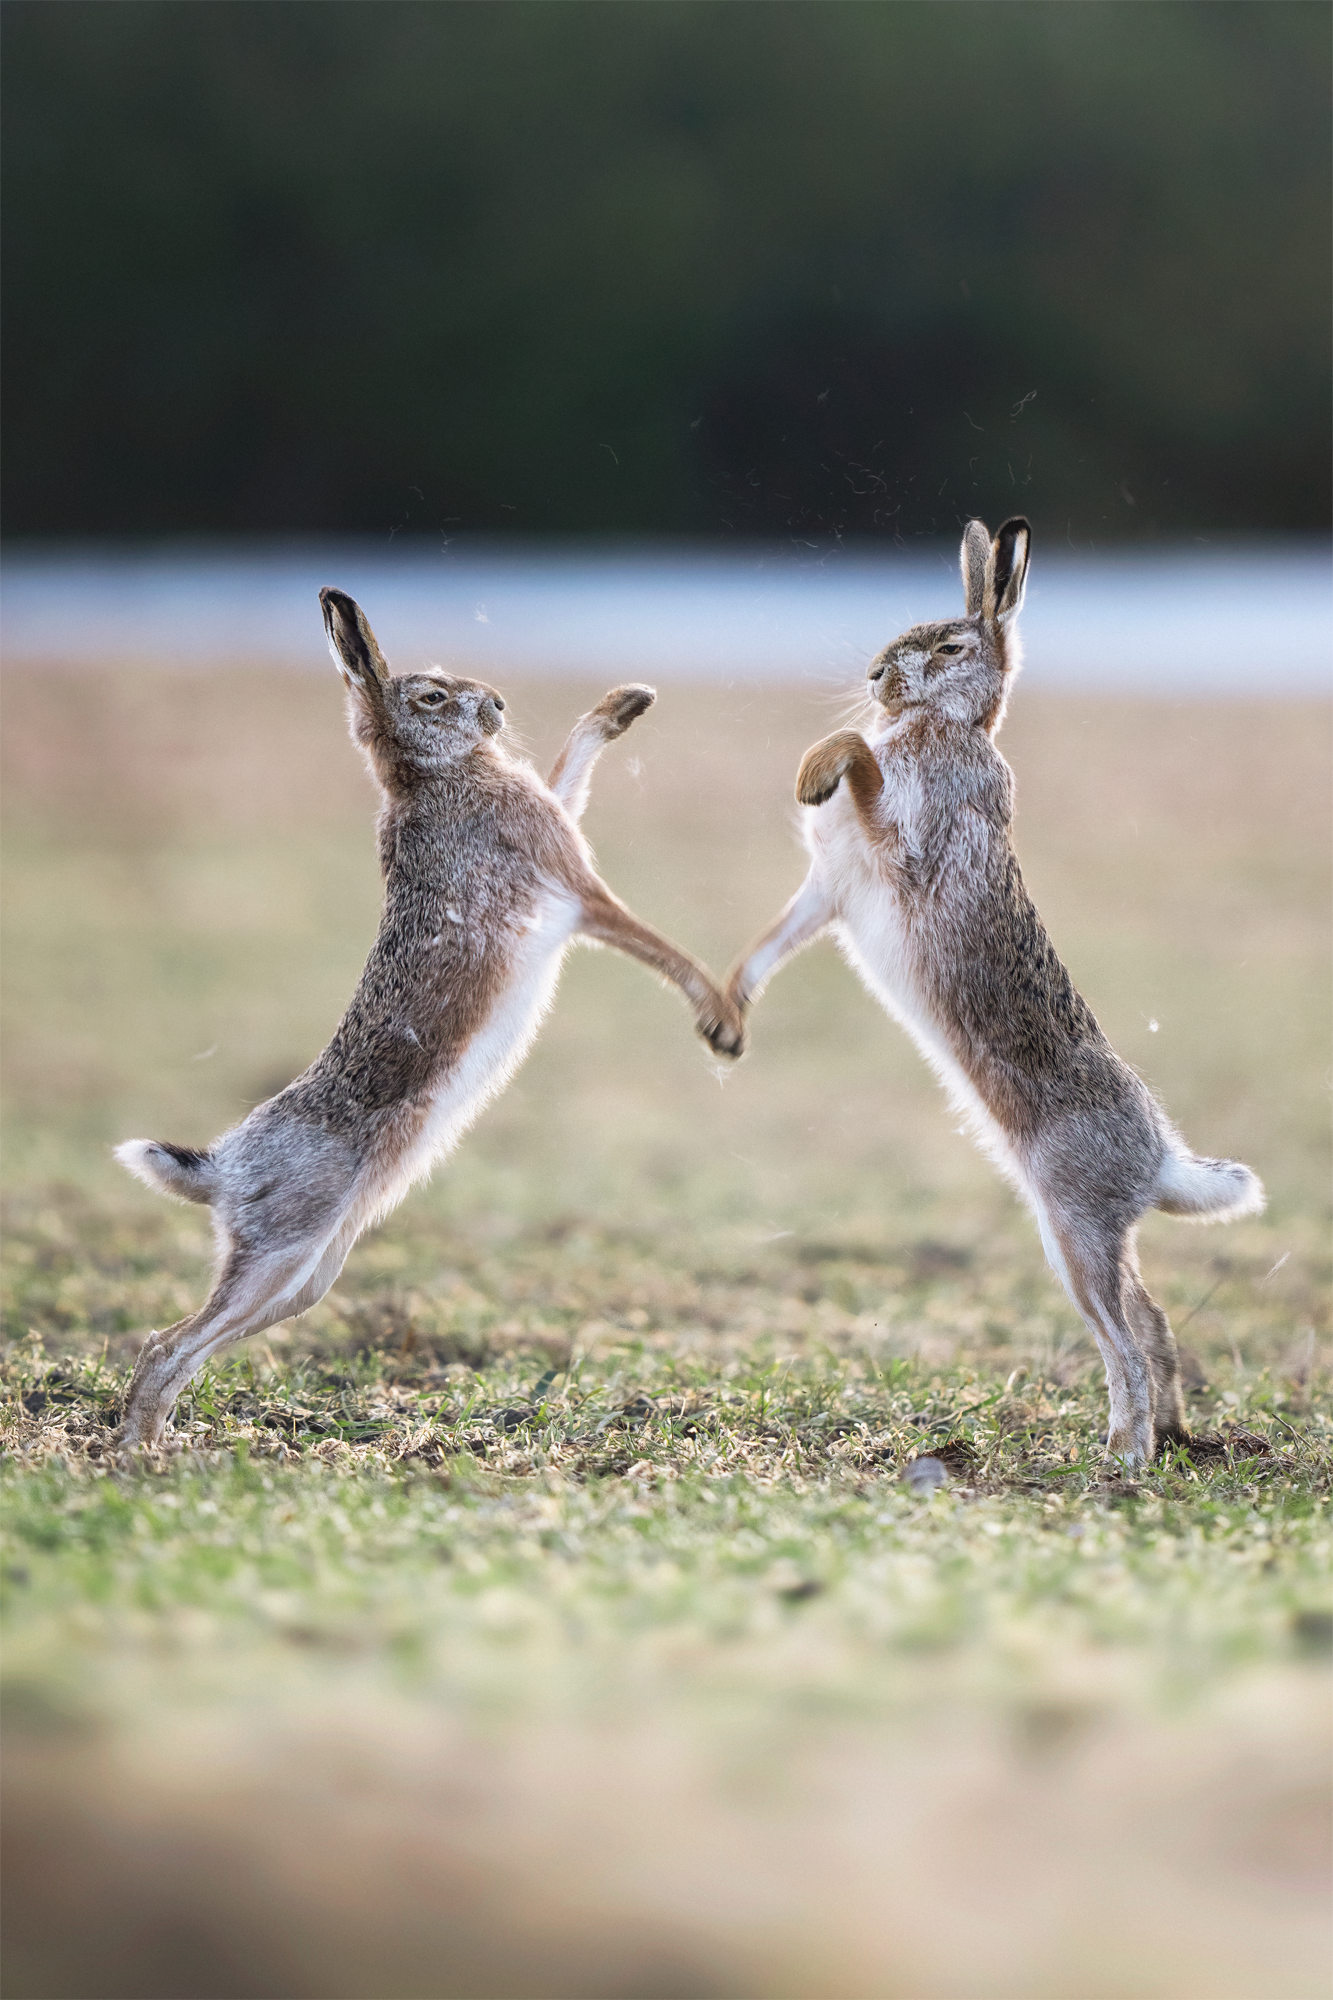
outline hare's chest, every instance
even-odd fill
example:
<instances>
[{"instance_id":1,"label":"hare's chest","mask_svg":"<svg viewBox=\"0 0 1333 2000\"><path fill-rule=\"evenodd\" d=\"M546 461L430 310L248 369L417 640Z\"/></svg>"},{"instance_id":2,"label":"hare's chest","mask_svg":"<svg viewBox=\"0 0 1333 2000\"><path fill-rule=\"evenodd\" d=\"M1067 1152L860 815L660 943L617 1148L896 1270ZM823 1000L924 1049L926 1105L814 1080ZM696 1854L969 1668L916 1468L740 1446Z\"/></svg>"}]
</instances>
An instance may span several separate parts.
<instances>
[{"instance_id":1,"label":"hare's chest","mask_svg":"<svg viewBox=\"0 0 1333 2000\"><path fill-rule=\"evenodd\" d=\"M840 886L838 901L838 929L844 950L868 986L895 1017L907 1023L919 1014L916 945L900 895L884 874L866 865L862 856L860 865L850 868Z\"/></svg>"},{"instance_id":2,"label":"hare's chest","mask_svg":"<svg viewBox=\"0 0 1333 2000\"><path fill-rule=\"evenodd\" d=\"M565 950L578 926L581 906L574 894L548 887L529 905L511 915L503 953L497 953L497 975L490 1003L455 1065L445 1090L468 1097L474 1088L490 1089L493 1076L505 1077L525 1052L554 992Z\"/></svg>"},{"instance_id":3,"label":"hare's chest","mask_svg":"<svg viewBox=\"0 0 1333 2000\"><path fill-rule=\"evenodd\" d=\"M814 865L826 888L838 928L866 969L873 969L877 984L887 986L896 994L910 984L913 944L895 860L904 847L912 848L917 814L916 790L889 764L881 804L884 833L882 842L870 839L846 785L825 805L807 813L806 836Z\"/></svg>"},{"instance_id":4,"label":"hare's chest","mask_svg":"<svg viewBox=\"0 0 1333 2000\"><path fill-rule=\"evenodd\" d=\"M428 1108L414 1147L413 1173L419 1173L453 1145L491 1097L502 1088L527 1053L555 993L564 953L578 926L581 905L571 893L548 888L511 925L504 953L497 953L497 976L463 1046L455 1046L435 1077Z\"/></svg>"},{"instance_id":5,"label":"hare's chest","mask_svg":"<svg viewBox=\"0 0 1333 2000\"><path fill-rule=\"evenodd\" d=\"M884 840L871 840L844 786L826 806L812 811L806 829L813 860L833 909L835 933L845 956L880 1004L919 1040L933 1038L931 1013L921 959L921 938L904 891L903 859L912 855L918 843L921 802L915 774L887 760L881 806Z\"/></svg>"}]
</instances>

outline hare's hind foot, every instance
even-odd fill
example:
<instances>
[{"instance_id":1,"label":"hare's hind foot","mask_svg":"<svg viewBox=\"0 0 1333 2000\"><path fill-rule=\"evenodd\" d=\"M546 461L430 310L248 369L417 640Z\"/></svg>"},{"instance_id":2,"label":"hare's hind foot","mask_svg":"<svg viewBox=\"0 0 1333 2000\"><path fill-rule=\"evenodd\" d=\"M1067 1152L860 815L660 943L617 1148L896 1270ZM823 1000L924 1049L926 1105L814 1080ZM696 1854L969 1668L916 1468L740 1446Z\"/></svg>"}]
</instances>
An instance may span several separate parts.
<instances>
[{"instance_id":1,"label":"hare's hind foot","mask_svg":"<svg viewBox=\"0 0 1333 2000\"><path fill-rule=\"evenodd\" d=\"M1112 1428L1104 1442L1103 1469L1105 1475L1113 1478L1121 1473L1132 1480L1158 1462L1170 1459L1179 1449L1188 1453L1193 1440L1192 1434L1183 1427L1162 1428L1154 1425L1145 1436L1141 1428L1133 1425Z\"/></svg>"},{"instance_id":2,"label":"hare's hind foot","mask_svg":"<svg viewBox=\"0 0 1333 2000\"><path fill-rule=\"evenodd\" d=\"M1138 1424L1131 1424L1113 1427L1106 1441L1104 1463L1107 1470L1119 1469L1132 1476L1141 1472L1154 1456L1154 1445L1151 1428Z\"/></svg>"},{"instance_id":3,"label":"hare's hind foot","mask_svg":"<svg viewBox=\"0 0 1333 2000\"><path fill-rule=\"evenodd\" d=\"M1147 1291L1139 1274L1133 1242L1128 1242L1125 1254L1126 1277L1125 1298L1126 1310L1148 1361L1151 1377L1151 1397L1155 1450L1160 1451L1166 1443L1184 1443L1188 1437L1179 1355L1167 1314Z\"/></svg>"},{"instance_id":4,"label":"hare's hind foot","mask_svg":"<svg viewBox=\"0 0 1333 2000\"><path fill-rule=\"evenodd\" d=\"M177 1392L175 1384L175 1358L180 1339L188 1334L198 1316L192 1316L164 1330L151 1330L139 1351L124 1404L121 1422L111 1435L111 1446L120 1451L142 1448L155 1449L161 1445Z\"/></svg>"},{"instance_id":5,"label":"hare's hind foot","mask_svg":"<svg viewBox=\"0 0 1333 2000\"><path fill-rule=\"evenodd\" d=\"M1035 1206L1046 1256L1094 1339L1104 1364L1110 1407L1106 1460L1136 1474L1153 1456L1154 1414L1167 1426L1176 1419L1176 1406L1169 1400L1170 1371L1164 1354L1157 1357L1156 1370L1143 1336L1150 1330L1147 1308L1154 1305L1139 1283L1131 1230L1086 1209L1062 1207L1038 1194Z\"/></svg>"},{"instance_id":6,"label":"hare's hind foot","mask_svg":"<svg viewBox=\"0 0 1333 2000\"><path fill-rule=\"evenodd\" d=\"M350 1216L324 1241L289 1243L274 1251L235 1246L202 1309L166 1330L149 1333L137 1358L115 1442L120 1447L159 1446L178 1396L208 1359L244 1338L309 1309L332 1285L359 1230L360 1217Z\"/></svg>"}]
</instances>

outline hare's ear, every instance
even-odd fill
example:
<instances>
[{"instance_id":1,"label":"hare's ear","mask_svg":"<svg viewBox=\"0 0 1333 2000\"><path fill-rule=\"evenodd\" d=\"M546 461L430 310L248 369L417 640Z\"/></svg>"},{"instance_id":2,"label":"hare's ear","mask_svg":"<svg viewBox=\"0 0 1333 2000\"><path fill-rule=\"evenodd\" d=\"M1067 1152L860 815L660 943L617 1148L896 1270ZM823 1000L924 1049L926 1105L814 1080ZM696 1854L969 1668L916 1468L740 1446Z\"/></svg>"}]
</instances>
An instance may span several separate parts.
<instances>
[{"instance_id":1,"label":"hare's ear","mask_svg":"<svg viewBox=\"0 0 1333 2000\"><path fill-rule=\"evenodd\" d=\"M365 614L353 598L332 586L320 590L320 600L331 653L346 685L370 698L376 698L389 677L388 668Z\"/></svg>"},{"instance_id":2,"label":"hare's ear","mask_svg":"<svg viewBox=\"0 0 1333 2000\"><path fill-rule=\"evenodd\" d=\"M1031 529L1024 517L1013 517L1005 522L998 531L989 552L985 573L982 612L988 621L1007 624L1015 617L1023 602L1030 551Z\"/></svg>"},{"instance_id":3,"label":"hare's ear","mask_svg":"<svg viewBox=\"0 0 1333 2000\"><path fill-rule=\"evenodd\" d=\"M965 612L968 617L978 617L982 612L986 569L991 551L991 537L983 522L974 518L967 524L960 550L960 565L965 597Z\"/></svg>"}]
</instances>

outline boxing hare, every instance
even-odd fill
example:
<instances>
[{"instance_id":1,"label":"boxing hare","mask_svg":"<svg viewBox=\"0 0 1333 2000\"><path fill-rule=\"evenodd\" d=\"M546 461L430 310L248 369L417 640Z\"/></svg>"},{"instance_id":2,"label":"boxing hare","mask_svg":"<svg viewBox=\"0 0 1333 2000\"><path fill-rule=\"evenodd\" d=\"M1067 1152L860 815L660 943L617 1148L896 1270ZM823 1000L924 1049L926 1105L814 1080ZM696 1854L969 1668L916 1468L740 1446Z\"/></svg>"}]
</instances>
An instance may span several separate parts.
<instances>
[{"instance_id":1,"label":"boxing hare","mask_svg":"<svg viewBox=\"0 0 1333 2000\"><path fill-rule=\"evenodd\" d=\"M1030 546L1029 523L1015 517L992 540L980 521L969 523L960 551L966 616L913 627L885 648L869 666L869 693L880 711L868 736L841 730L806 752L796 782L812 864L804 885L730 975L729 993L743 1013L778 967L829 925L869 990L913 1038L980 1142L1035 1213L1047 1257L1099 1346L1111 1394L1108 1456L1136 1469L1162 1442L1187 1436L1177 1352L1167 1317L1142 1284L1135 1252L1136 1224L1152 1207L1203 1221L1256 1213L1264 1202L1262 1185L1243 1164L1194 1156L1139 1077L1116 1056L1058 957L1025 888L1011 841L1014 777L994 744L1019 659L1015 622L1023 599Z\"/></svg>"},{"instance_id":2,"label":"boxing hare","mask_svg":"<svg viewBox=\"0 0 1333 2000\"><path fill-rule=\"evenodd\" d=\"M619 947L677 985L692 1005L698 1030L717 1051L737 1057L744 1042L739 1014L700 965L634 916L600 880L578 826L597 758L656 698L646 686L616 688L576 723L547 783L499 746L504 701L483 684L434 672L391 677L364 614L350 596L325 588L320 596L331 650L346 686L350 730L383 794L377 834L386 895L379 930L353 998L329 1045L305 1073L204 1151L135 1139L116 1149L128 1169L161 1192L212 1206L219 1255L216 1279L204 1308L165 1331L150 1333L137 1360L118 1437L123 1444L157 1444L178 1393L208 1357L245 1336L309 1308L330 1289L355 1239L453 1146L524 1056L552 997L565 949L576 935Z\"/></svg>"}]
</instances>

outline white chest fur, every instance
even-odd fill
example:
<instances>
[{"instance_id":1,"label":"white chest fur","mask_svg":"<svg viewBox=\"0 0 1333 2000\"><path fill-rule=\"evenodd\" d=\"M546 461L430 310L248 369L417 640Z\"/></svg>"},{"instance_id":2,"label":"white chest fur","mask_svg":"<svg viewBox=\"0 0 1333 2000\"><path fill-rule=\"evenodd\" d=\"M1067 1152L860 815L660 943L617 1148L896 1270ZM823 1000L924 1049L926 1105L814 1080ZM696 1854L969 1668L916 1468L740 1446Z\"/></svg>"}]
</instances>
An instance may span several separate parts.
<instances>
[{"instance_id":1,"label":"white chest fur","mask_svg":"<svg viewBox=\"0 0 1333 2000\"><path fill-rule=\"evenodd\" d=\"M1008 1142L953 1053L946 1022L940 1019L922 958L924 926L913 925L892 865L892 833L908 854L917 846L922 813L921 779L916 766L882 758L885 786L879 804L887 835L883 848L869 839L845 785L823 806L806 810L805 839L832 908L834 933L846 958L876 1000L904 1028L944 1086L952 1104L985 1151L1017 1186L1022 1176Z\"/></svg>"},{"instance_id":2,"label":"white chest fur","mask_svg":"<svg viewBox=\"0 0 1333 2000\"><path fill-rule=\"evenodd\" d=\"M828 890L840 942L865 982L891 1014L913 1033L929 1025L929 1016L916 974L915 947L892 865L892 839L911 849L919 812L919 781L911 768L904 770L890 759L885 770L885 788L879 803L886 834L883 848L869 840L847 787L842 785L826 805L806 810L805 839L815 867Z\"/></svg>"},{"instance_id":3,"label":"white chest fur","mask_svg":"<svg viewBox=\"0 0 1333 2000\"><path fill-rule=\"evenodd\" d=\"M515 942L510 962L511 976L480 1027L437 1085L428 1114L394 1181L398 1191L428 1173L433 1164L454 1147L490 1099L503 1088L525 1056L554 997L564 954L578 925L581 904L571 893L551 887L545 891Z\"/></svg>"}]
</instances>

